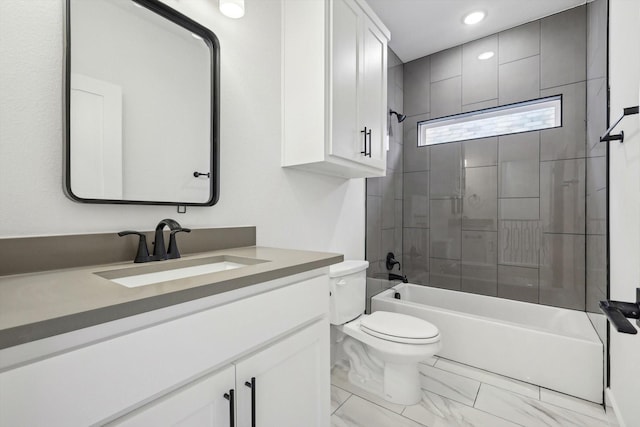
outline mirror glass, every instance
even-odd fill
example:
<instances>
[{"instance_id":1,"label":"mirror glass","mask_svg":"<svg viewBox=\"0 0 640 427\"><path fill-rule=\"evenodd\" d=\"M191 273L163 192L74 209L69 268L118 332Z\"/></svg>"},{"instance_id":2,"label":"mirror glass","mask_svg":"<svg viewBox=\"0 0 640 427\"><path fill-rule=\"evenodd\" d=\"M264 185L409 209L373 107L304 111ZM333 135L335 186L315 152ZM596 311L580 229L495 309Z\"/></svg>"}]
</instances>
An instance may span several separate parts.
<instances>
[{"instance_id":1,"label":"mirror glass","mask_svg":"<svg viewBox=\"0 0 640 427\"><path fill-rule=\"evenodd\" d=\"M218 43L213 33L156 0L67 0L66 29L66 172L65 189L69 197L80 202L194 205L212 205L217 201L218 185L218 87Z\"/></svg>"}]
</instances>

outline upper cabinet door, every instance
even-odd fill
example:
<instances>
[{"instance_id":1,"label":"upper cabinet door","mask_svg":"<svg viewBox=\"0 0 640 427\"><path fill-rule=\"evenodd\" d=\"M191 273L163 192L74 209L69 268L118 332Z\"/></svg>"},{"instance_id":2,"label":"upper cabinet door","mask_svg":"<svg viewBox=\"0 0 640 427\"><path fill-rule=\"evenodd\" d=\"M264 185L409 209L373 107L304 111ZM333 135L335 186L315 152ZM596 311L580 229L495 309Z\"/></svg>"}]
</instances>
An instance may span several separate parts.
<instances>
[{"instance_id":1,"label":"upper cabinet door","mask_svg":"<svg viewBox=\"0 0 640 427\"><path fill-rule=\"evenodd\" d=\"M332 4L332 23L333 27L331 44L332 58L332 133L330 149L331 154L349 160L357 160L364 156L360 153L363 149L358 120L358 110L359 72L361 67L359 59L360 25L360 15L359 8L353 0L335 0Z\"/></svg>"},{"instance_id":2,"label":"upper cabinet door","mask_svg":"<svg viewBox=\"0 0 640 427\"><path fill-rule=\"evenodd\" d=\"M386 170L386 130L387 116L386 93L387 41L391 35L364 0L283 0L283 136L282 165L345 178L385 176Z\"/></svg>"},{"instance_id":3,"label":"upper cabinet door","mask_svg":"<svg viewBox=\"0 0 640 427\"><path fill-rule=\"evenodd\" d=\"M359 99L360 125L371 131L367 141L368 145L367 150L371 152L367 159L376 167L384 168L386 159L386 143L388 110L387 105L387 40L377 27L367 19L363 19L364 26L361 61L362 65L361 80L361 87Z\"/></svg>"}]
</instances>

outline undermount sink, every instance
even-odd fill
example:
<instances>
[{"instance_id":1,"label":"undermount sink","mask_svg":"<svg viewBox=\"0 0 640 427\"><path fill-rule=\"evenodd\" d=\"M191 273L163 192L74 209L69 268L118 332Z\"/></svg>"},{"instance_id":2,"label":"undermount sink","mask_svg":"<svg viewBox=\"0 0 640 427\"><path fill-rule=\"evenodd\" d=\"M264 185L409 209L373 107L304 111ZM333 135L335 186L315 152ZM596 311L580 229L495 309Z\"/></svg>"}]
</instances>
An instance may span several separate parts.
<instances>
[{"instance_id":1,"label":"undermount sink","mask_svg":"<svg viewBox=\"0 0 640 427\"><path fill-rule=\"evenodd\" d=\"M163 262L155 262L138 267L100 272L94 273L117 284L130 288L139 287L174 280L182 279L241 268L261 263L267 261L264 260L223 255L214 257L176 261L167 263Z\"/></svg>"}]
</instances>

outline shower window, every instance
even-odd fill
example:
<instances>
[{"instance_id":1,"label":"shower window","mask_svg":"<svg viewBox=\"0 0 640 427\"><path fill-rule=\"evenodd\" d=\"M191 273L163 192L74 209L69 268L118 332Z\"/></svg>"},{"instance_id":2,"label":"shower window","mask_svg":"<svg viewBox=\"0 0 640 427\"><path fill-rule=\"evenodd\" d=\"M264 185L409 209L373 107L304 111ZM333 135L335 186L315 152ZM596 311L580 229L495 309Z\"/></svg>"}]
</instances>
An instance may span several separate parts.
<instances>
[{"instance_id":1,"label":"shower window","mask_svg":"<svg viewBox=\"0 0 640 427\"><path fill-rule=\"evenodd\" d=\"M437 144L504 135L554 128L562 126L562 94L519 103L476 111L425 121L418 124L418 146L427 146Z\"/></svg>"}]
</instances>

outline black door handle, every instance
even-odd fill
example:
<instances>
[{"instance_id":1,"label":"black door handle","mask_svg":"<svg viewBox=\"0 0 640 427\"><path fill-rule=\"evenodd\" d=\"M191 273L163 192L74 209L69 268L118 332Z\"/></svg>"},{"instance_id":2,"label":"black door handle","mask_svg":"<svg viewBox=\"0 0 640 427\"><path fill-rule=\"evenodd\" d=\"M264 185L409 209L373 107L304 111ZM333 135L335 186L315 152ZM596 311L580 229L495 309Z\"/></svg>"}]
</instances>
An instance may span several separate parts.
<instances>
[{"instance_id":1,"label":"black door handle","mask_svg":"<svg viewBox=\"0 0 640 427\"><path fill-rule=\"evenodd\" d=\"M255 396L256 388L256 378L252 377L250 382L248 381L245 382L245 386L249 387L251 390L251 427L256 427L256 394Z\"/></svg>"},{"instance_id":2,"label":"black door handle","mask_svg":"<svg viewBox=\"0 0 640 427\"><path fill-rule=\"evenodd\" d=\"M230 427L234 427L235 423L234 418L235 407L234 402L234 389L230 389L229 392L224 394L223 397L228 400L229 400L229 411Z\"/></svg>"}]
</instances>

